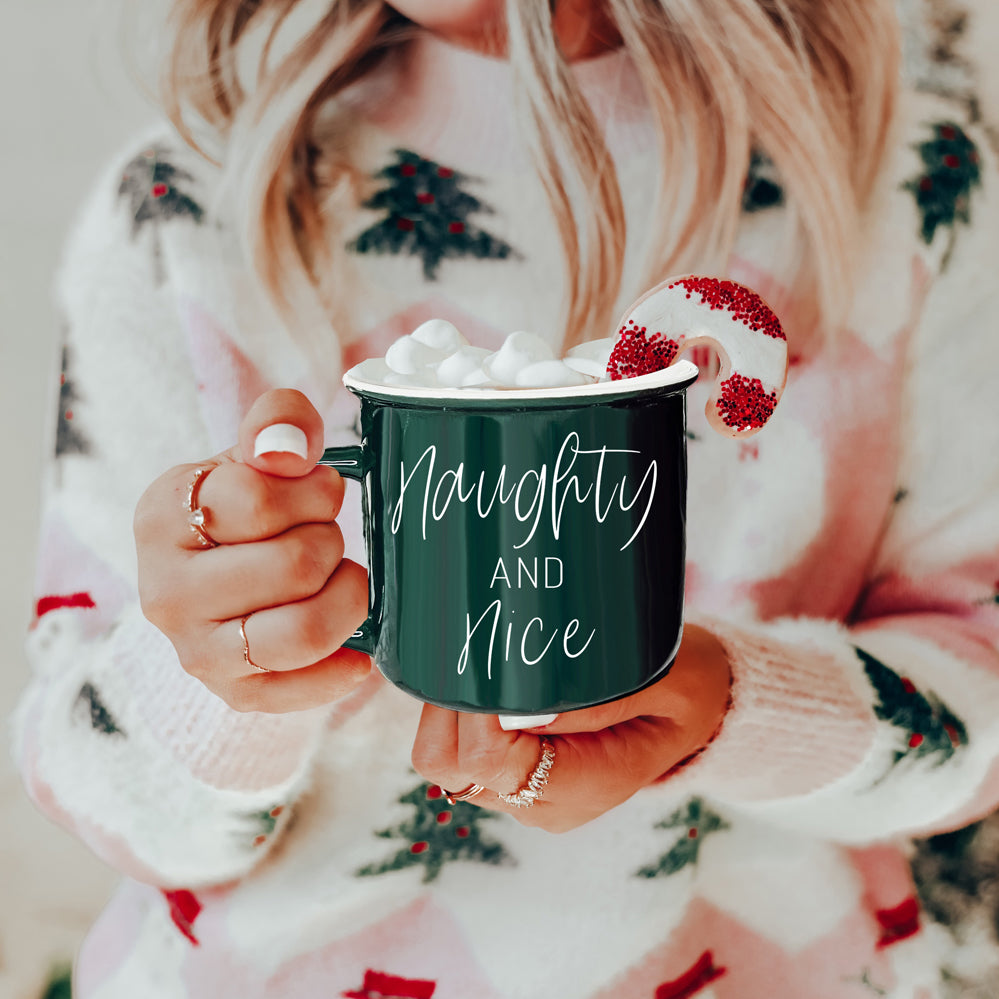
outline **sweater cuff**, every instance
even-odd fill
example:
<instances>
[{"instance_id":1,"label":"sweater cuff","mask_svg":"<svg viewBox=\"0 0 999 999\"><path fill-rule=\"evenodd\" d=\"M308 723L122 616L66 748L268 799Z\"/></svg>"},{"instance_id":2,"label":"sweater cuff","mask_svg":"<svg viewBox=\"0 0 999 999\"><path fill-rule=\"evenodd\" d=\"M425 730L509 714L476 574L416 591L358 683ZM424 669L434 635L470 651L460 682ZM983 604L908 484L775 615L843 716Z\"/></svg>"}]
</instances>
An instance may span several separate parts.
<instances>
[{"instance_id":1,"label":"sweater cuff","mask_svg":"<svg viewBox=\"0 0 999 999\"><path fill-rule=\"evenodd\" d=\"M730 801L757 802L807 794L846 776L863 762L874 742L876 727L869 687L860 681L857 661L841 627L830 622L804 619L774 622L751 629L709 619L696 622L716 635L728 655L732 673L731 705L718 733L705 750L675 774L671 784L690 786L691 791Z\"/></svg>"},{"instance_id":2,"label":"sweater cuff","mask_svg":"<svg viewBox=\"0 0 999 999\"><path fill-rule=\"evenodd\" d=\"M136 609L125 614L112 639L111 658L112 676L119 678L144 727L197 779L216 788L240 791L257 791L286 783L303 769L315 747L331 710L326 706L299 712L276 714L235 711L194 677L184 671L169 640Z\"/></svg>"}]
</instances>

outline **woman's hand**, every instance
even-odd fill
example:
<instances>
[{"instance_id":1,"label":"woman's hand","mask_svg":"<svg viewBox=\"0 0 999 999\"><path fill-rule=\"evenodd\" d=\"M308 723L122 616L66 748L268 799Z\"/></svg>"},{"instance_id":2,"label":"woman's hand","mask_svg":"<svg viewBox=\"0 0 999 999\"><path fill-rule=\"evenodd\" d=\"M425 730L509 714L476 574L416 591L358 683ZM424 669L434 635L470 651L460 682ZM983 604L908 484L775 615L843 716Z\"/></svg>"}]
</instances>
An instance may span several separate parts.
<instances>
[{"instance_id":1,"label":"woman's hand","mask_svg":"<svg viewBox=\"0 0 999 999\"><path fill-rule=\"evenodd\" d=\"M138 557L140 599L144 615L172 641L184 669L239 711L285 712L309 708L336 700L351 692L370 672L370 659L363 654L339 648L367 616L368 588L364 567L343 558L344 542L336 520L344 495L343 480L334 469L315 465L323 450L323 421L307 399L298 392L277 389L261 396L241 423L238 446L203 462L175 467L153 483L138 502L134 526ZM206 512L204 529L217 546L211 548L188 523L187 493L199 469L210 469L197 490L197 505ZM252 665L244 658L244 636Z\"/></svg>"},{"instance_id":2,"label":"woman's hand","mask_svg":"<svg viewBox=\"0 0 999 999\"><path fill-rule=\"evenodd\" d=\"M707 745L719 728L729 703L730 672L726 654L717 639L702 628L687 624L677 657L667 677L640 692L598 707L564 713L549 725L525 731L504 731L495 715L461 713L425 705L412 754L413 765L423 777L457 794L473 783L487 788L470 800L476 805L513 814L521 823L554 832L568 831L617 806ZM529 807L510 805L497 796L512 793L523 787L542 756L539 735L549 737L556 753L543 796Z\"/></svg>"}]
</instances>

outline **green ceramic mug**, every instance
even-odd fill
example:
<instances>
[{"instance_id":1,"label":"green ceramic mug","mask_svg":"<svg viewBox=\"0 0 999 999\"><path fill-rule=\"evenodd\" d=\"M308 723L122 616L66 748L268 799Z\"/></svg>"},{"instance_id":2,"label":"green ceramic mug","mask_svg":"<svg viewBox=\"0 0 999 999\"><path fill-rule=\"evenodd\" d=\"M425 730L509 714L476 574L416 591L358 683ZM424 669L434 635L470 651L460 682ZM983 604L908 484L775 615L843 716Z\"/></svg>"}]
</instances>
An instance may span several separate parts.
<instances>
[{"instance_id":1,"label":"green ceramic mug","mask_svg":"<svg viewBox=\"0 0 999 999\"><path fill-rule=\"evenodd\" d=\"M369 618L346 646L369 653L388 680L422 700L459 710L542 715L602 703L641 689L664 675L676 654L682 632L685 554L686 434L685 389L696 378L697 368L685 360L650 375L568 389L429 389L376 385L347 374L343 383L360 398L362 444L328 449L321 462L361 481L370 586Z\"/></svg>"}]
</instances>

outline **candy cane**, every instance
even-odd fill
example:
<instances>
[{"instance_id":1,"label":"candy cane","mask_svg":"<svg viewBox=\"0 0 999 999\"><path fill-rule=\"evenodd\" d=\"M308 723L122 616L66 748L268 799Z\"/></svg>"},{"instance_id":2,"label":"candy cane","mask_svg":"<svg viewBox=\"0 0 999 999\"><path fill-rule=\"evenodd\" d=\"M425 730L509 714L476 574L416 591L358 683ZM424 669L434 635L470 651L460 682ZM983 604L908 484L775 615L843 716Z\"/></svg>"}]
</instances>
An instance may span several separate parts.
<instances>
[{"instance_id":1,"label":"candy cane","mask_svg":"<svg viewBox=\"0 0 999 999\"><path fill-rule=\"evenodd\" d=\"M705 410L708 420L718 432L731 437L746 437L758 431L770 418L784 389L787 372L787 340L777 317L756 292L732 281L706 277L686 276L670 279L650 290L631 306L620 325L617 341L610 356L606 372L611 379L633 377L668 367L683 352L703 342L712 345L719 354L721 368Z\"/></svg>"}]
</instances>

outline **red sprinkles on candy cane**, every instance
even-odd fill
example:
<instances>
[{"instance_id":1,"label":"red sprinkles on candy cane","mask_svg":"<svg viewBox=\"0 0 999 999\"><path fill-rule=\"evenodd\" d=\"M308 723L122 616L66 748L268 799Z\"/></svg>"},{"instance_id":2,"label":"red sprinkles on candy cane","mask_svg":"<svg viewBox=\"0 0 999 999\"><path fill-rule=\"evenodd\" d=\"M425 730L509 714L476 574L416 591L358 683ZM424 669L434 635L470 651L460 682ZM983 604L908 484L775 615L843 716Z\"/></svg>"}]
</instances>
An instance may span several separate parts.
<instances>
[{"instance_id":1,"label":"red sprinkles on candy cane","mask_svg":"<svg viewBox=\"0 0 999 999\"><path fill-rule=\"evenodd\" d=\"M699 277L687 277L675 282L671 287L680 286L686 290L688 299L694 293L699 294L703 302L713 310L723 309L732 319L742 322L752 330L777 339L786 340L785 334L777 317L759 295L750 289L733 281Z\"/></svg>"},{"instance_id":2,"label":"red sprinkles on candy cane","mask_svg":"<svg viewBox=\"0 0 999 999\"><path fill-rule=\"evenodd\" d=\"M687 276L667 281L648 292L632 306L619 328L618 340L611 352L606 372L611 381L645 375L672 365L680 353L697 345L709 345L716 351L722 364L719 378L706 408L707 417L717 431L729 436L747 436L762 427L773 413L785 385L788 361L786 337L778 318L757 293L733 281L709 277Z\"/></svg>"},{"instance_id":3,"label":"red sprinkles on candy cane","mask_svg":"<svg viewBox=\"0 0 999 999\"><path fill-rule=\"evenodd\" d=\"M634 377L663 369L671 364L679 351L679 346L676 341L668 338L661 332L648 333L645 327L638 327L633 321L629 321L619 331L619 339L611 353L606 371L612 380Z\"/></svg>"},{"instance_id":4,"label":"red sprinkles on candy cane","mask_svg":"<svg viewBox=\"0 0 999 999\"><path fill-rule=\"evenodd\" d=\"M724 424L737 431L760 428L768 421L777 404L777 392L766 392L759 378L748 379L734 373L727 379L721 382L722 393L715 403Z\"/></svg>"}]
</instances>

